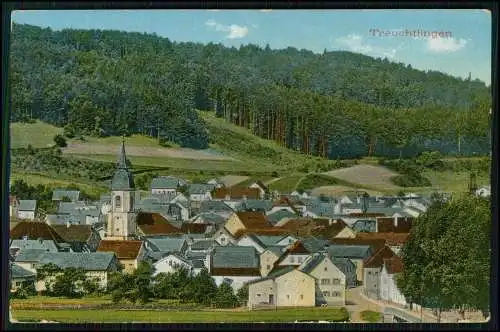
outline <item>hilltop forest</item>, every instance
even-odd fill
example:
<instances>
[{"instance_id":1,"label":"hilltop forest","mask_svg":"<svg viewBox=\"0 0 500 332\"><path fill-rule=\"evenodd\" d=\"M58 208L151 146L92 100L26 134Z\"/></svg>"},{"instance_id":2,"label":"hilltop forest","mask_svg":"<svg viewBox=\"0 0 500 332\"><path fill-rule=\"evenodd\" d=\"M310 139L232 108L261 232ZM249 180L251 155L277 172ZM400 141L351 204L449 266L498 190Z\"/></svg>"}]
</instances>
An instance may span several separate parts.
<instances>
[{"instance_id":1,"label":"hilltop forest","mask_svg":"<svg viewBox=\"0 0 500 332\"><path fill-rule=\"evenodd\" d=\"M210 144L210 133L197 110L211 110L226 121L247 128L260 137L278 142L282 146L308 154L330 158L349 158L363 156L413 156L422 151L432 149L448 154L485 154L491 151L489 133L490 88L478 80L456 78L439 72L414 70L411 66L344 51L315 53L293 48L278 50L252 45L231 48L211 43L174 42L156 35L115 31L83 30L65 30L59 31L27 25L13 24L10 47L11 122L38 120L64 127L67 134L103 136L140 133L187 147L202 149Z\"/></svg>"}]
</instances>

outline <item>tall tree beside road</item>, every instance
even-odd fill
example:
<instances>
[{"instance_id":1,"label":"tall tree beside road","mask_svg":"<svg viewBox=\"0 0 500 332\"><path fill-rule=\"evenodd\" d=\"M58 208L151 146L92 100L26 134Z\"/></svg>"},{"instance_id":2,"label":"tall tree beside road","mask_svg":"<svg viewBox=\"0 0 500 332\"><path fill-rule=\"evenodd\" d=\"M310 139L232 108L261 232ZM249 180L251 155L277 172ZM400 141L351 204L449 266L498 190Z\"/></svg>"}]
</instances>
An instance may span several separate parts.
<instances>
[{"instance_id":1,"label":"tall tree beside road","mask_svg":"<svg viewBox=\"0 0 500 332\"><path fill-rule=\"evenodd\" d=\"M446 201L437 198L427 212L419 217L411 231L409 239L402 249L403 271L397 279L398 286L408 301L439 310L446 309L457 309L464 315L465 309L473 309L482 310L484 314L489 311L491 248L490 249L491 221L490 203L488 199L465 194Z\"/></svg>"}]
</instances>

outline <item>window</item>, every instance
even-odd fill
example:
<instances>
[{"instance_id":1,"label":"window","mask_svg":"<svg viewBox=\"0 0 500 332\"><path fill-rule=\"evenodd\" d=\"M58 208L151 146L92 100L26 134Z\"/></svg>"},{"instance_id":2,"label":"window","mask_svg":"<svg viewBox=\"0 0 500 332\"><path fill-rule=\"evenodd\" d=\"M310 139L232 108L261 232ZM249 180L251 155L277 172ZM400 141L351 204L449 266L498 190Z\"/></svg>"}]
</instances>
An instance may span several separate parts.
<instances>
[{"instance_id":1,"label":"window","mask_svg":"<svg viewBox=\"0 0 500 332\"><path fill-rule=\"evenodd\" d=\"M371 271L368 271L368 275L371 275Z\"/></svg>"},{"instance_id":2,"label":"window","mask_svg":"<svg viewBox=\"0 0 500 332\"><path fill-rule=\"evenodd\" d=\"M375 276L378 276L378 272L374 272Z\"/></svg>"},{"instance_id":3,"label":"window","mask_svg":"<svg viewBox=\"0 0 500 332\"><path fill-rule=\"evenodd\" d=\"M262 295L259 293L258 292L257 297L260 297Z\"/></svg>"},{"instance_id":4,"label":"window","mask_svg":"<svg viewBox=\"0 0 500 332\"><path fill-rule=\"evenodd\" d=\"M298 257L298 263L302 263L303 258L302 257Z\"/></svg>"},{"instance_id":5,"label":"window","mask_svg":"<svg viewBox=\"0 0 500 332\"><path fill-rule=\"evenodd\" d=\"M324 291L322 292L323 296L328 297L330 297L330 292L328 291Z\"/></svg>"},{"instance_id":6,"label":"window","mask_svg":"<svg viewBox=\"0 0 500 332\"><path fill-rule=\"evenodd\" d=\"M270 270L271 268L270 264L269 266L268 264L266 267L267 270Z\"/></svg>"},{"instance_id":7,"label":"window","mask_svg":"<svg viewBox=\"0 0 500 332\"><path fill-rule=\"evenodd\" d=\"M304 297L302 293L300 296L301 301L302 300L303 300Z\"/></svg>"},{"instance_id":8,"label":"window","mask_svg":"<svg viewBox=\"0 0 500 332\"><path fill-rule=\"evenodd\" d=\"M324 271L327 271L327 267L324 267Z\"/></svg>"},{"instance_id":9,"label":"window","mask_svg":"<svg viewBox=\"0 0 500 332\"><path fill-rule=\"evenodd\" d=\"M295 261L295 257L291 256L290 261L292 263L296 262Z\"/></svg>"},{"instance_id":10,"label":"window","mask_svg":"<svg viewBox=\"0 0 500 332\"><path fill-rule=\"evenodd\" d=\"M116 228L117 233L119 230L119 228Z\"/></svg>"},{"instance_id":11,"label":"window","mask_svg":"<svg viewBox=\"0 0 500 332\"><path fill-rule=\"evenodd\" d=\"M115 208L121 208L121 197L117 195L116 197L115 195Z\"/></svg>"},{"instance_id":12,"label":"window","mask_svg":"<svg viewBox=\"0 0 500 332\"><path fill-rule=\"evenodd\" d=\"M324 285L330 284L330 279L321 279L321 284Z\"/></svg>"},{"instance_id":13,"label":"window","mask_svg":"<svg viewBox=\"0 0 500 332\"><path fill-rule=\"evenodd\" d=\"M134 206L134 198L132 195L130 198L130 210L133 210Z\"/></svg>"},{"instance_id":14,"label":"window","mask_svg":"<svg viewBox=\"0 0 500 332\"><path fill-rule=\"evenodd\" d=\"M33 268L36 268L36 264L31 264L32 269Z\"/></svg>"},{"instance_id":15,"label":"window","mask_svg":"<svg viewBox=\"0 0 500 332\"><path fill-rule=\"evenodd\" d=\"M290 299L290 295L288 294L286 295L287 299Z\"/></svg>"},{"instance_id":16,"label":"window","mask_svg":"<svg viewBox=\"0 0 500 332\"><path fill-rule=\"evenodd\" d=\"M341 296L341 293L339 292L334 291L333 293L332 291L332 297L337 297Z\"/></svg>"},{"instance_id":17,"label":"window","mask_svg":"<svg viewBox=\"0 0 500 332\"><path fill-rule=\"evenodd\" d=\"M341 281L340 279L336 278L333 279L333 284L335 285L339 285Z\"/></svg>"}]
</instances>

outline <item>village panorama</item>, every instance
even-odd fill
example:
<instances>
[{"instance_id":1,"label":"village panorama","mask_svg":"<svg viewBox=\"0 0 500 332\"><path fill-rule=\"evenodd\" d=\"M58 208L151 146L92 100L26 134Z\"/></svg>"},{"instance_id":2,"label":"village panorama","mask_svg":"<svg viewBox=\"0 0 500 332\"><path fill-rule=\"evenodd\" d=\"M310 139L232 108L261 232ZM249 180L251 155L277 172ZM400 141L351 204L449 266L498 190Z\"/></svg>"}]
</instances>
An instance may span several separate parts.
<instances>
[{"instance_id":1,"label":"village panorama","mask_svg":"<svg viewBox=\"0 0 500 332\"><path fill-rule=\"evenodd\" d=\"M407 63L350 49L314 52L291 45L283 48L267 44L241 41L259 34L275 11L246 11L263 19L259 25L237 26L223 12L199 11L188 14L201 20L207 34L226 33L228 38L190 42L144 33L118 31L110 28L54 29L39 26L21 13L12 17L10 75L11 86L9 231L9 323L48 323L486 323L490 315L490 243L491 87L468 71L463 79L443 68L440 72L413 68Z\"/></svg>"}]
</instances>

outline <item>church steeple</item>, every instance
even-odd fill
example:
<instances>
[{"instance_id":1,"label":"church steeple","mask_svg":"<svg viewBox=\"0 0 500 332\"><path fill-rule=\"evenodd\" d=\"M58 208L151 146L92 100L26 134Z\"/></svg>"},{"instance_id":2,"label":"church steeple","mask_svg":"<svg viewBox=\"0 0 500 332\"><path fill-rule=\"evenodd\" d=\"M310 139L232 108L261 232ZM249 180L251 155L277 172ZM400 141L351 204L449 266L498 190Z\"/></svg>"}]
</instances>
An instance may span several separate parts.
<instances>
[{"instance_id":1,"label":"church steeple","mask_svg":"<svg viewBox=\"0 0 500 332\"><path fill-rule=\"evenodd\" d=\"M122 140L122 144L121 151L117 164L117 168L119 169L123 169L128 170L127 164L126 161L125 144L125 139L123 135Z\"/></svg>"},{"instance_id":2,"label":"church steeple","mask_svg":"<svg viewBox=\"0 0 500 332\"><path fill-rule=\"evenodd\" d=\"M111 188L113 191L120 190L133 190L135 187L132 174L130 172L127 165L127 160L125 150L124 138L123 137L121 149L117 163L117 168L111 182Z\"/></svg>"}]
</instances>

